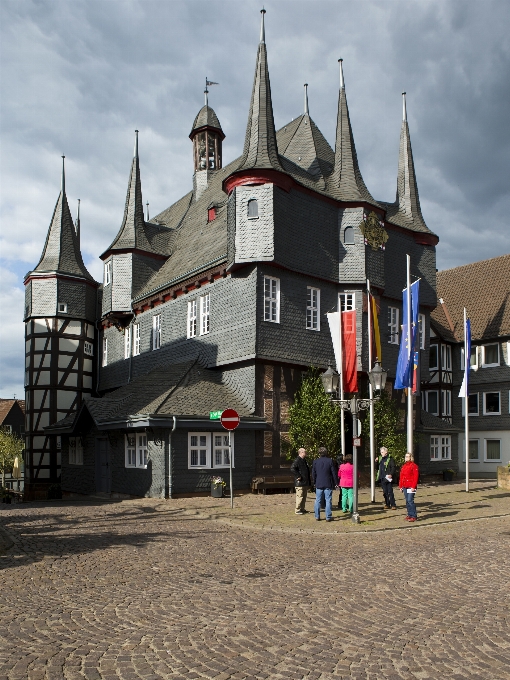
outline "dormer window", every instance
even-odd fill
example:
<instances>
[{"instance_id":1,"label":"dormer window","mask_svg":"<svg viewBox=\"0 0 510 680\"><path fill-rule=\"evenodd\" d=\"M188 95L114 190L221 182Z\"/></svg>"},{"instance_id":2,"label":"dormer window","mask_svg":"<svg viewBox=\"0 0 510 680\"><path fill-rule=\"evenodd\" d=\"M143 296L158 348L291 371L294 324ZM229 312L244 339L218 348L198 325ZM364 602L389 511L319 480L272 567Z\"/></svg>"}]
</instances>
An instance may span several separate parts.
<instances>
[{"instance_id":1,"label":"dormer window","mask_svg":"<svg viewBox=\"0 0 510 680\"><path fill-rule=\"evenodd\" d=\"M58 305L58 312L61 313L67 313L67 304L62 302L59 302Z\"/></svg>"},{"instance_id":2,"label":"dormer window","mask_svg":"<svg viewBox=\"0 0 510 680\"><path fill-rule=\"evenodd\" d=\"M258 203L257 199L250 199L248 202L248 218L251 219L258 218L259 215L258 210Z\"/></svg>"},{"instance_id":3,"label":"dormer window","mask_svg":"<svg viewBox=\"0 0 510 680\"><path fill-rule=\"evenodd\" d=\"M208 222L210 222L216 219L216 207L213 206L208 208Z\"/></svg>"},{"instance_id":4,"label":"dormer window","mask_svg":"<svg viewBox=\"0 0 510 680\"><path fill-rule=\"evenodd\" d=\"M344 244L353 245L355 244L354 235L354 228L351 226L345 228L344 233Z\"/></svg>"}]
</instances>

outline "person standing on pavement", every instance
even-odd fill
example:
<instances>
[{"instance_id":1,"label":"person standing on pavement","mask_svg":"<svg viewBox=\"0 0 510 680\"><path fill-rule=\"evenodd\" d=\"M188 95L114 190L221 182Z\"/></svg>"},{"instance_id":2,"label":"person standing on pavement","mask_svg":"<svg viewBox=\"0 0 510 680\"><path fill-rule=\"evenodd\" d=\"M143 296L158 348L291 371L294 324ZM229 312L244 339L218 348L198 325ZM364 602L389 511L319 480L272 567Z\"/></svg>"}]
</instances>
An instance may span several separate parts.
<instances>
[{"instance_id":1,"label":"person standing on pavement","mask_svg":"<svg viewBox=\"0 0 510 680\"><path fill-rule=\"evenodd\" d=\"M407 509L407 515L406 520L412 522L417 521L417 513L414 499L417 488L419 473L418 467L414 461L414 457L412 453L405 453L405 462L400 472L399 486L404 495Z\"/></svg>"},{"instance_id":2,"label":"person standing on pavement","mask_svg":"<svg viewBox=\"0 0 510 680\"><path fill-rule=\"evenodd\" d=\"M349 454L344 457L344 462L339 466L338 476L339 484L341 491L341 508L343 513L352 513L353 505L353 472L352 455Z\"/></svg>"},{"instance_id":3,"label":"person standing on pavement","mask_svg":"<svg viewBox=\"0 0 510 680\"><path fill-rule=\"evenodd\" d=\"M318 522L320 519L320 512L322 499L324 498L326 506L325 511L326 517L326 521L332 521L332 496L333 490L337 485L334 463L327 455L327 449L321 446L318 451L320 457L313 462L312 471L312 481L316 489L316 496L314 508L315 518Z\"/></svg>"},{"instance_id":4,"label":"person standing on pavement","mask_svg":"<svg viewBox=\"0 0 510 680\"><path fill-rule=\"evenodd\" d=\"M376 480L380 480L385 502L385 509L396 509L396 505L392 485L393 480L396 470L396 466L394 460L386 447L380 447L380 458L376 459L378 470Z\"/></svg>"},{"instance_id":5,"label":"person standing on pavement","mask_svg":"<svg viewBox=\"0 0 510 680\"><path fill-rule=\"evenodd\" d=\"M300 448L298 451L298 455L291 465L291 471L295 477L296 505L295 510L295 514L302 515L306 513L305 506L308 491L311 485L310 469L306 460L306 452L305 448Z\"/></svg>"}]
</instances>

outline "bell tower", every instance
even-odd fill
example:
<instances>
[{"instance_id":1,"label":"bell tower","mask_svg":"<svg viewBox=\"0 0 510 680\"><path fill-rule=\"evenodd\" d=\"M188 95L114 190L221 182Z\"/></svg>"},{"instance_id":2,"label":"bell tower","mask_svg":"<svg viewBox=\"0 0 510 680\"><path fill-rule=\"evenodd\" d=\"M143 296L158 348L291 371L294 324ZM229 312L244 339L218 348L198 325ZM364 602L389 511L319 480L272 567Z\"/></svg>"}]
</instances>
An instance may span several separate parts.
<instances>
[{"instance_id":1,"label":"bell tower","mask_svg":"<svg viewBox=\"0 0 510 680\"><path fill-rule=\"evenodd\" d=\"M212 173L222 168L222 142L225 137L216 113L208 104L208 92L207 87L204 92L205 98L205 104L196 116L191 132L189 136L193 143L194 177L194 185L195 201L199 198L207 186Z\"/></svg>"}]
</instances>

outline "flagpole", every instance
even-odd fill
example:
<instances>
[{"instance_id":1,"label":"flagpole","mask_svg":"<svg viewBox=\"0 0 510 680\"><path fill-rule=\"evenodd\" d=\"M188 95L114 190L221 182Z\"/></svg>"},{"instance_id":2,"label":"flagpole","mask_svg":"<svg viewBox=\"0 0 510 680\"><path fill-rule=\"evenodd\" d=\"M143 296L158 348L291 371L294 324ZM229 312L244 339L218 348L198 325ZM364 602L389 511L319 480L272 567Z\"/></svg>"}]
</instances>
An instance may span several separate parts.
<instances>
[{"instance_id":1,"label":"flagpole","mask_svg":"<svg viewBox=\"0 0 510 680\"><path fill-rule=\"evenodd\" d=\"M340 296L339 301L340 310L339 311L339 336L340 334L339 351L340 365L339 369L340 377L340 399L343 400L344 398L343 366L343 354L342 331L342 307L341 298ZM341 448L342 462L345 455L345 429L344 410L341 408L340 414L341 436Z\"/></svg>"},{"instance_id":2,"label":"flagpole","mask_svg":"<svg viewBox=\"0 0 510 680\"><path fill-rule=\"evenodd\" d=\"M375 451L374 428L374 414L373 391L373 386L369 380L369 390L370 408L369 412L370 434L370 451L371 483L371 502L375 504ZM368 372L372 370L373 361L372 352L372 313L371 296L370 281L367 277L368 309Z\"/></svg>"},{"instance_id":3,"label":"flagpole","mask_svg":"<svg viewBox=\"0 0 510 680\"><path fill-rule=\"evenodd\" d=\"M470 369L470 356L468 356L467 339L467 320L466 309L464 306L464 353L466 386L464 399L465 409L465 470L466 474L465 483L465 491L469 493L469 410L468 377Z\"/></svg>"},{"instance_id":4,"label":"flagpole","mask_svg":"<svg viewBox=\"0 0 510 680\"><path fill-rule=\"evenodd\" d=\"M407 325L407 333L408 355L409 367L411 368L412 337L411 316L411 259L409 254L406 255L407 267L407 317L406 321ZM412 384L407 389L408 396L407 407L407 452L413 453L413 405Z\"/></svg>"}]
</instances>

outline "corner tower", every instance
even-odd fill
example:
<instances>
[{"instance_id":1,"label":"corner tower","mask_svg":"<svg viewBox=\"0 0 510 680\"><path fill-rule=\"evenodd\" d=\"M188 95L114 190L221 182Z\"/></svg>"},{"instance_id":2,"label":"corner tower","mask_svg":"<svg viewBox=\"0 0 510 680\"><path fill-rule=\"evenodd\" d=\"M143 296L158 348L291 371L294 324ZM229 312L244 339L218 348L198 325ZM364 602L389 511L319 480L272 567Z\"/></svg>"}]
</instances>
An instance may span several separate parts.
<instances>
[{"instance_id":1,"label":"corner tower","mask_svg":"<svg viewBox=\"0 0 510 680\"><path fill-rule=\"evenodd\" d=\"M64 160L63 156L61 189L39 263L25 278L25 317L26 357L25 380L26 418L26 473L25 492L30 499L46 498L48 485L60 482L60 437L45 434L45 427L73 413L79 406L84 396L94 392L94 361L97 354L95 328L97 292L98 285L86 269L80 252L78 224L74 227L66 196Z\"/></svg>"}]
</instances>

